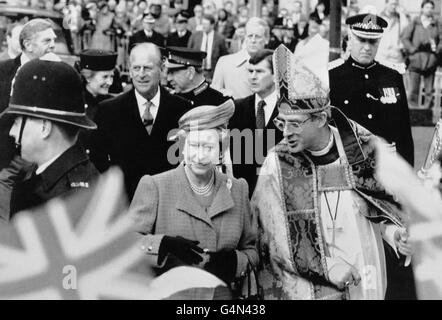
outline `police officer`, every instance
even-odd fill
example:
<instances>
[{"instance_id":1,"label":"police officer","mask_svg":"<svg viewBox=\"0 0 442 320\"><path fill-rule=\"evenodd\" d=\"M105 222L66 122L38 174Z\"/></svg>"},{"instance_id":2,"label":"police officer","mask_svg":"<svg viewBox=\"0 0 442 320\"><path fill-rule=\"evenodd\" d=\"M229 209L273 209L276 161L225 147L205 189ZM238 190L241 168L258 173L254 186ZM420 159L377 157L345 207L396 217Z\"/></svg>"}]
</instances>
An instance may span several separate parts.
<instances>
[{"instance_id":1,"label":"police officer","mask_svg":"<svg viewBox=\"0 0 442 320\"><path fill-rule=\"evenodd\" d=\"M169 85L177 95L191 101L194 107L204 105L220 105L227 100L231 98L226 96L225 96L220 92L210 87L209 83L205 79L202 67L204 58L206 57L206 52L196 50L187 48L175 47L167 47L165 51L166 61L165 65L167 69L167 80Z\"/></svg>"},{"instance_id":2,"label":"police officer","mask_svg":"<svg viewBox=\"0 0 442 320\"><path fill-rule=\"evenodd\" d=\"M350 55L347 60L338 59L330 63L329 73L330 77L330 94L331 104L341 110L350 118L354 120L375 134L384 138L390 143L395 144L397 152L412 165L414 161L414 149L410 124L408 104L402 76L397 70L374 60L384 28L388 26L387 22L380 17L372 14L360 14L348 18L346 22L349 26L349 39ZM416 298L413 276L411 266L404 267L404 257L398 259L396 254L389 246L385 246L387 273L387 286L386 299L412 299Z\"/></svg>"},{"instance_id":3,"label":"police officer","mask_svg":"<svg viewBox=\"0 0 442 320\"><path fill-rule=\"evenodd\" d=\"M21 180L12 180L12 189L9 195L2 188L0 194L1 208L9 208L9 218L17 212L26 209L39 205L53 198L65 195L74 191L89 188L94 179L98 176L98 172L88 158L84 150L77 143L79 128L96 129L96 124L85 115L85 111L81 80L75 69L63 62L46 61L37 59L26 63L17 73L13 86L12 96L8 107L1 116L9 115L15 119L9 133L15 141L19 153L24 160L34 163L36 170ZM4 205L9 202L9 206Z\"/></svg>"},{"instance_id":4,"label":"police officer","mask_svg":"<svg viewBox=\"0 0 442 320\"><path fill-rule=\"evenodd\" d=\"M88 49L81 52L79 66L80 72L83 79L83 90L85 102L86 114L91 120L94 120L98 109L98 104L102 101L113 97L109 94L109 90L114 80L114 73L117 57L116 53L108 51L93 49ZM90 144L91 146L90 137L91 133L90 130L81 130L79 137L79 141L89 154Z\"/></svg>"},{"instance_id":5,"label":"police officer","mask_svg":"<svg viewBox=\"0 0 442 320\"><path fill-rule=\"evenodd\" d=\"M408 104L402 76L394 67L385 65L374 60L384 28L388 25L386 21L380 17L372 14L360 14L348 18L346 22L349 27L349 37L350 55L347 60L338 59L330 63L329 73L330 77L330 96L332 105L340 109L350 118L354 120L375 134L384 138L390 143L395 144L397 152L412 165L414 161L414 149L410 124Z\"/></svg>"}]
</instances>

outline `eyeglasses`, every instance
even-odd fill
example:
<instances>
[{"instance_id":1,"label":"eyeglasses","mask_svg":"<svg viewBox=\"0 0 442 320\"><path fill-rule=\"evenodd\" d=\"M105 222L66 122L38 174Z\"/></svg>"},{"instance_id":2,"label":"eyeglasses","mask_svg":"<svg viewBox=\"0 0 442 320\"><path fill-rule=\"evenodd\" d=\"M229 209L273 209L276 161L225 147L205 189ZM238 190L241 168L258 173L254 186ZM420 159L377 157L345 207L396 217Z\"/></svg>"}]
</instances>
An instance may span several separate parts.
<instances>
[{"instance_id":1,"label":"eyeglasses","mask_svg":"<svg viewBox=\"0 0 442 320\"><path fill-rule=\"evenodd\" d=\"M285 127L287 127L287 130L289 134L295 133L298 134L302 132L304 128L303 125L307 122L313 118L309 117L303 121L297 122L299 121L284 121L277 118L276 117L273 121L277 129L283 132Z\"/></svg>"}]
</instances>

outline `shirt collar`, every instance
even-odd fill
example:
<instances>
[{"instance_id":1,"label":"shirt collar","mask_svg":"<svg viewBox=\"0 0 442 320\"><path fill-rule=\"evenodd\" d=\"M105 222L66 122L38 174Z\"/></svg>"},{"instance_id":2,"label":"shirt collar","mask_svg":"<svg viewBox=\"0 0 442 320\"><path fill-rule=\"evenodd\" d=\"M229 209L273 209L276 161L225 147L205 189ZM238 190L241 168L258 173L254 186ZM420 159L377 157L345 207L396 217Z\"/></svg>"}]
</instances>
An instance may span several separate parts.
<instances>
[{"instance_id":1,"label":"shirt collar","mask_svg":"<svg viewBox=\"0 0 442 320\"><path fill-rule=\"evenodd\" d=\"M140 115L142 116L144 112L145 107L144 106L147 101L147 99L143 97L140 93L138 93L136 89L134 91ZM156 115L160 102L160 88L159 86L157 92L155 95L150 101L153 105L151 111L154 118L156 117Z\"/></svg>"},{"instance_id":2,"label":"shirt collar","mask_svg":"<svg viewBox=\"0 0 442 320\"><path fill-rule=\"evenodd\" d=\"M236 66L238 67L242 65L247 62L250 58L250 56L246 49L245 48L241 50L237 53L238 55L238 60Z\"/></svg>"},{"instance_id":3,"label":"shirt collar","mask_svg":"<svg viewBox=\"0 0 442 320\"><path fill-rule=\"evenodd\" d=\"M257 94L255 94L255 116L257 113L258 107L258 103L263 100L264 100L266 104L264 108L265 112L265 116L266 126L270 119L275 107L276 107L277 99L277 93L276 88L272 93L265 98L263 99Z\"/></svg>"},{"instance_id":4,"label":"shirt collar","mask_svg":"<svg viewBox=\"0 0 442 320\"><path fill-rule=\"evenodd\" d=\"M23 52L21 55L20 59L21 65L22 66L26 63L30 61L31 59Z\"/></svg>"}]
</instances>

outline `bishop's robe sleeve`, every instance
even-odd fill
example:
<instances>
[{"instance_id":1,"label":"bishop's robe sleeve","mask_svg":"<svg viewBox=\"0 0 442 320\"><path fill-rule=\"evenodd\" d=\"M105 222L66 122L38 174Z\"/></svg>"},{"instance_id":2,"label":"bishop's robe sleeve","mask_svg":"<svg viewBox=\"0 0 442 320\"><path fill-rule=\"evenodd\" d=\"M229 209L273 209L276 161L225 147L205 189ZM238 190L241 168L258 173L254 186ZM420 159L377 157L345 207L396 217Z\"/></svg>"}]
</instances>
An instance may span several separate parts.
<instances>
[{"instance_id":1,"label":"bishop's robe sleeve","mask_svg":"<svg viewBox=\"0 0 442 320\"><path fill-rule=\"evenodd\" d=\"M242 233L239 244L237 251L236 249L237 257L237 266L236 277L239 277L244 274L247 269L247 265L249 264L256 269L258 265L258 254L256 246L257 228L257 223L254 217L251 213L248 191L248 187L247 183L244 179L240 179L241 184L242 198L243 199L242 208L244 208L244 220Z\"/></svg>"}]
</instances>

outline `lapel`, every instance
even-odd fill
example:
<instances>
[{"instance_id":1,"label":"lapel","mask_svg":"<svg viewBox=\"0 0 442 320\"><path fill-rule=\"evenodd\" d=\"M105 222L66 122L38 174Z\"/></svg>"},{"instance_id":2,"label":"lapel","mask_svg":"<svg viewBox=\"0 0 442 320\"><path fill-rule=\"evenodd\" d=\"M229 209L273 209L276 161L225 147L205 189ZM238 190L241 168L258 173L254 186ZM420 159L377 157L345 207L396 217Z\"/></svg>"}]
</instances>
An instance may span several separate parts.
<instances>
[{"instance_id":1,"label":"lapel","mask_svg":"<svg viewBox=\"0 0 442 320\"><path fill-rule=\"evenodd\" d=\"M209 218L213 218L219 214L230 209L234 207L234 203L233 199L231 195L231 190L228 189L227 184L227 179L229 179L232 184L232 180L219 172L215 169L215 196L211 206L209 209Z\"/></svg>"},{"instance_id":2,"label":"lapel","mask_svg":"<svg viewBox=\"0 0 442 320\"><path fill-rule=\"evenodd\" d=\"M215 195L211 206L207 215L196 199L191 189L184 170L184 165L180 163L180 166L176 169L178 174L179 196L176 205L176 209L184 212L204 222L213 228L213 225L210 219L221 213L232 208L234 203L229 190L227 189L226 182L226 177L222 175L217 171L215 171Z\"/></svg>"},{"instance_id":3,"label":"lapel","mask_svg":"<svg viewBox=\"0 0 442 320\"><path fill-rule=\"evenodd\" d=\"M266 126L266 129L276 129L275 125L274 125L273 121L277 116L279 112L277 106L275 106L273 110L273 112L269 120L269 121Z\"/></svg>"},{"instance_id":4,"label":"lapel","mask_svg":"<svg viewBox=\"0 0 442 320\"><path fill-rule=\"evenodd\" d=\"M132 128L135 130L142 129L147 136L147 133L142 122L138 107L137 101L135 95L135 89L131 89L124 98L121 105L122 105L121 114L122 118L126 118L128 120L126 125L129 126L126 128ZM129 108L129 112L125 111Z\"/></svg>"},{"instance_id":5,"label":"lapel","mask_svg":"<svg viewBox=\"0 0 442 320\"><path fill-rule=\"evenodd\" d=\"M165 90L160 86L159 91L160 89L160 97L158 109L156 118L152 128L151 135L151 136L155 134L155 135L161 132L161 131L168 130L168 126L166 125L167 121L168 118L172 116L169 114L167 109L169 104L168 101L169 95L167 91ZM168 132L166 132L167 136Z\"/></svg>"}]
</instances>

